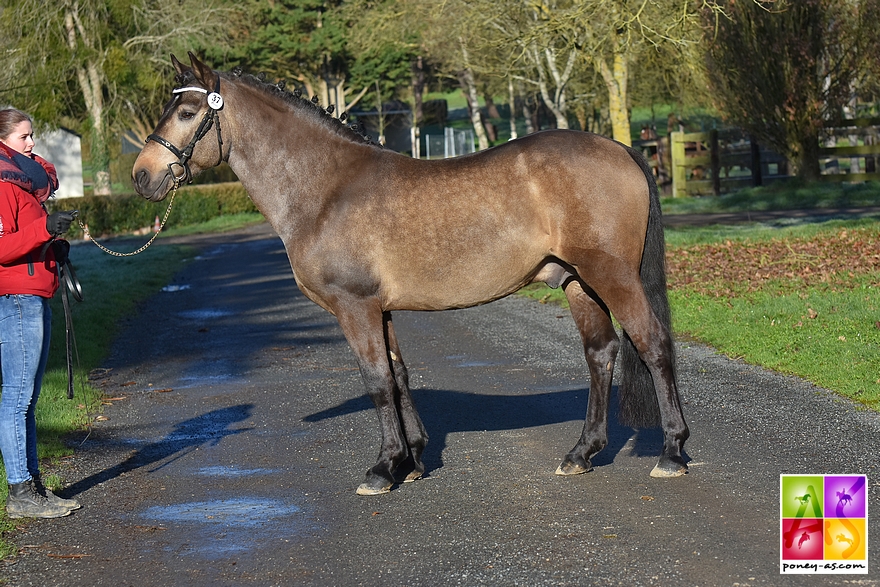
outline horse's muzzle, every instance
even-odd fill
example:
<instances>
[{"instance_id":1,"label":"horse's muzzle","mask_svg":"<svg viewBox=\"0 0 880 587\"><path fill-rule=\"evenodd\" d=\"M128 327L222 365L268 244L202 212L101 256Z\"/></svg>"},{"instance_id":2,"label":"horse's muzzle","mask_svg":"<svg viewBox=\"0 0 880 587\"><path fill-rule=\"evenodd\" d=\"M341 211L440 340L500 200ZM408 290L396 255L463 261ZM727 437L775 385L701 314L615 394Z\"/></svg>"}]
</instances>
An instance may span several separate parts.
<instances>
[{"instance_id":1,"label":"horse's muzzle","mask_svg":"<svg viewBox=\"0 0 880 587\"><path fill-rule=\"evenodd\" d=\"M169 171L155 177L145 168L133 171L132 180L135 191L140 195L153 202L157 202L163 200L174 185L174 181Z\"/></svg>"}]
</instances>

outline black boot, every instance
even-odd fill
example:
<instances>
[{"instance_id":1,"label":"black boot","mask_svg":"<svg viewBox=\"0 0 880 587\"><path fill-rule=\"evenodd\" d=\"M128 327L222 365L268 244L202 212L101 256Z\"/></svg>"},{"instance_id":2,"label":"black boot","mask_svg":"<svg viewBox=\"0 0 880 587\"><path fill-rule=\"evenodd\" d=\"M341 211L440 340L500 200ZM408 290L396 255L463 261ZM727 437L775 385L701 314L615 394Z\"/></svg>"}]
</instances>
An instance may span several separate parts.
<instances>
[{"instance_id":1,"label":"black boot","mask_svg":"<svg viewBox=\"0 0 880 587\"><path fill-rule=\"evenodd\" d=\"M36 492L48 499L50 503L62 506L72 510L80 509L81 505L76 499L67 499L60 497L55 494L44 485L39 475L33 475L32 478Z\"/></svg>"},{"instance_id":2,"label":"black boot","mask_svg":"<svg viewBox=\"0 0 880 587\"><path fill-rule=\"evenodd\" d=\"M22 483L9 485L9 494L6 504L7 513L9 518L55 518L70 515L70 508L50 502L48 498L38 493L31 479Z\"/></svg>"}]
</instances>

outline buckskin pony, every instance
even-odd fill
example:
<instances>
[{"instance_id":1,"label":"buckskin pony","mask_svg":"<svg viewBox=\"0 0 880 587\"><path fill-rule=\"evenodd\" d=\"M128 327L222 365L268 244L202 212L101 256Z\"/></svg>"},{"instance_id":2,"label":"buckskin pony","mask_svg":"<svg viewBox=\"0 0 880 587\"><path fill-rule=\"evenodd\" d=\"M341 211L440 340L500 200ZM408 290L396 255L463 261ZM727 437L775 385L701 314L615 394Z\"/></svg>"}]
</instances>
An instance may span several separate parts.
<instances>
[{"instance_id":1,"label":"buckskin pony","mask_svg":"<svg viewBox=\"0 0 880 587\"><path fill-rule=\"evenodd\" d=\"M177 88L131 170L136 192L156 202L194 175L225 160L285 245L298 287L308 298L335 316L357 359L367 392L375 406L382 431L378 462L368 470L357 494L372 495L388 492L395 483L417 480L426 471L422 459L428 436L411 398L408 375L392 322L393 310L433 311L474 306L502 298L535 281L563 288L582 339L591 382L583 434L555 472L561 476L589 472L592 458L607 444L607 419L615 360L620 349L620 422L635 427L662 426L665 441L652 477L674 477L688 472L681 451L689 433L680 405L666 289L663 227L656 183L642 155L627 146L594 134L565 130L541 131L476 154L443 160L422 161L383 148L312 101L246 74L215 72L190 53L190 67L172 57ZM617 334L610 315L622 326L622 337Z\"/></svg>"}]
</instances>

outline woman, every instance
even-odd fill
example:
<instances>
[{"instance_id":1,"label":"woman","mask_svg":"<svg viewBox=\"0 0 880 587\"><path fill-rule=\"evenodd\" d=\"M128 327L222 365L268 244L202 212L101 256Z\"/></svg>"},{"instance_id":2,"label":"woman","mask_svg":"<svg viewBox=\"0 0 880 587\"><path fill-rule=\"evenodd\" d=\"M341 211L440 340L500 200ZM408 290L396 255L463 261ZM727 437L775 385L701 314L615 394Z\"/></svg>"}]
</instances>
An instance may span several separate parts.
<instances>
[{"instance_id":1,"label":"woman","mask_svg":"<svg viewBox=\"0 0 880 587\"><path fill-rule=\"evenodd\" d=\"M44 203L59 185L54 166L31 152L34 146L32 120L26 113L10 108L0 110L0 373L2 377L2 395L0 399L0 450L6 470L9 492L6 507L9 518L33 517L50 518L65 516L81 506L74 500L62 499L45 488L40 480L37 452L35 409L47 360L50 338L51 314L49 300L58 288L59 282L53 247L46 246L67 230L75 216L70 212L47 213Z\"/></svg>"}]
</instances>

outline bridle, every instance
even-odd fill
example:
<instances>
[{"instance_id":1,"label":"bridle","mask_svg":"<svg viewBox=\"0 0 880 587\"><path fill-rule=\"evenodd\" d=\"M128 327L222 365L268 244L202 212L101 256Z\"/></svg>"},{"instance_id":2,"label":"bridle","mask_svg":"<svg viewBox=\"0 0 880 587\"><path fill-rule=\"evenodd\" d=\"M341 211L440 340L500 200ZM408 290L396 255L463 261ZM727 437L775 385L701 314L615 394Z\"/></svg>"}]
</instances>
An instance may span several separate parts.
<instances>
[{"instance_id":1,"label":"bridle","mask_svg":"<svg viewBox=\"0 0 880 587\"><path fill-rule=\"evenodd\" d=\"M178 157L178 161L168 164L169 173L174 179L174 185L175 191L184 182L189 183L192 179L192 174L187 162L191 159L196 143L204 137L216 121L216 130L219 154L218 165L222 160L222 140L220 126L219 111L223 106L223 100L219 93L220 85L219 75L216 80L214 91L209 93L206 89L195 86L190 86L174 89L172 93L177 94L189 91L194 91L207 94L207 102L209 107L199 125L192 139L186 147L181 151L169 141L154 133L149 135L145 142L153 141L163 146ZM182 175L175 174L175 166L183 169Z\"/></svg>"},{"instance_id":2,"label":"bridle","mask_svg":"<svg viewBox=\"0 0 880 587\"><path fill-rule=\"evenodd\" d=\"M173 187L170 200L160 225L148 242L133 252L123 253L111 250L100 243L90 235L87 224L80 220L79 224L83 231L85 237L105 252L111 255L119 257L128 257L136 255L147 249L153 242L165 226L170 214L175 195L183 181L190 182L192 178L192 173L188 165L193 153L196 143L206 135L215 122L219 152L217 166L223 160L222 141L220 126L219 110L223 108L224 102L219 93L220 79L218 75L215 84L214 92L209 92L203 88L195 86L190 86L174 89L172 93L177 94L189 91L194 91L207 94L207 102L209 107L189 144L181 151L169 141L156 134L150 134L145 142L153 141L163 146L177 156L178 160L167 165L170 174L173 179ZM174 166L182 167L183 171L182 175L176 175Z\"/></svg>"}]
</instances>

